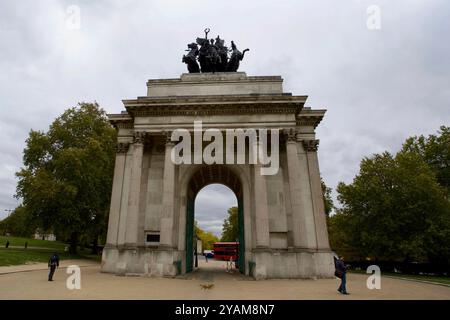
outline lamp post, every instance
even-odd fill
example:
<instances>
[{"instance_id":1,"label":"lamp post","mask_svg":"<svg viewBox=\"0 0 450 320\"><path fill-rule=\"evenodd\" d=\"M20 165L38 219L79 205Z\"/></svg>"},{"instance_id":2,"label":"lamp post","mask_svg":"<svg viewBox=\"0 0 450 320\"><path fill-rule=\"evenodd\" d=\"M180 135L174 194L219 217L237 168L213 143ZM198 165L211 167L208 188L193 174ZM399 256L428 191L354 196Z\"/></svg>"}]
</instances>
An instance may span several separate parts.
<instances>
[{"instance_id":1,"label":"lamp post","mask_svg":"<svg viewBox=\"0 0 450 320\"><path fill-rule=\"evenodd\" d=\"M7 217L8 219L12 211L15 211L12 209L4 209L5 212L9 212L8 213ZM6 235L8 236L8 223L6 223L5 234Z\"/></svg>"},{"instance_id":2,"label":"lamp post","mask_svg":"<svg viewBox=\"0 0 450 320\"><path fill-rule=\"evenodd\" d=\"M198 251L197 253L198 247L197 249L198 239L196 234L194 238L195 240L194 252L195 254L195 266L197 269L198 265Z\"/></svg>"},{"instance_id":3,"label":"lamp post","mask_svg":"<svg viewBox=\"0 0 450 320\"><path fill-rule=\"evenodd\" d=\"M239 240L240 239L236 238L236 258L235 267L238 268L239 268Z\"/></svg>"}]
</instances>

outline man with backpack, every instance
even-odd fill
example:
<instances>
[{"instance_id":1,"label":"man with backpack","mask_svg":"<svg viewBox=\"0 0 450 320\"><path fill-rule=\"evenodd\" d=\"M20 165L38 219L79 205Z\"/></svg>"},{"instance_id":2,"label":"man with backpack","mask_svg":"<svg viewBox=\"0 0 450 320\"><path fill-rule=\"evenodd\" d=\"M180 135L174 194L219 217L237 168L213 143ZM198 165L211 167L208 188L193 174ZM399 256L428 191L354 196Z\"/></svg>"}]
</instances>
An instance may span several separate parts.
<instances>
[{"instance_id":1,"label":"man with backpack","mask_svg":"<svg viewBox=\"0 0 450 320\"><path fill-rule=\"evenodd\" d=\"M59 258L57 254L58 253L54 253L50 258L48 264L49 269L50 267L50 272L48 277L48 281L53 281L53 276L57 267L59 267Z\"/></svg>"}]
</instances>

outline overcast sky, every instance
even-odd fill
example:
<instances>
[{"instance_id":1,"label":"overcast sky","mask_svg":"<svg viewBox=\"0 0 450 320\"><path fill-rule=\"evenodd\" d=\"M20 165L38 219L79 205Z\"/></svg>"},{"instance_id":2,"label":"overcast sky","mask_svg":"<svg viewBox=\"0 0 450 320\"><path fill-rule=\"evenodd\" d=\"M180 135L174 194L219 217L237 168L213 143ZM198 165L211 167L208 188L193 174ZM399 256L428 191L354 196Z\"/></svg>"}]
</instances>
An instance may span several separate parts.
<instances>
[{"instance_id":1,"label":"overcast sky","mask_svg":"<svg viewBox=\"0 0 450 320\"><path fill-rule=\"evenodd\" d=\"M0 0L0 218L6 215L5 209L12 209L19 203L13 196L16 184L15 173L21 166L23 148L30 129L46 130L55 117L79 101L97 101L109 113L119 113L123 108L122 99L145 95L147 78L176 78L187 69L181 59L187 44L202 35L205 27L211 28L211 37L219 35L229 43L233 39L240 49L249 48L240 69L250 75L281 75L284 79L284 90L297 95L309 95L307 107L329 109L317 132L321 171L326 184L334 188L339 181L350 182L357 172L362 157L387 150L395 153L407 136L433 133L443 124L450 125L450 41L449 1L400 0L394 1L299 1L192 1L141 1L137 0L55 1ZM198 196L198 218L201 226L217 232L226 216L226 209L237 202L231 191L223 193L224 187L212 186ZM371 4L380 9L381 29L368 29L367 20L376 16L366 11ZM80 10L80 29L76 23L71 4Z\"/></svg>"}]
</instances>

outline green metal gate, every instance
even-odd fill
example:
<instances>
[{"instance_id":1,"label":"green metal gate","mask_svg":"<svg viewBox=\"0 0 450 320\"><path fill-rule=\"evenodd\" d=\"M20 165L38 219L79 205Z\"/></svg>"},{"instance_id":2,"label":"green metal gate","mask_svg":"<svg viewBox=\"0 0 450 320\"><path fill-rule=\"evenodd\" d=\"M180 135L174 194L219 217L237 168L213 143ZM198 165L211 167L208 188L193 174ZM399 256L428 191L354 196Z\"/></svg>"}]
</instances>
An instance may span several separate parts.
<instances>
[{"instance_id":1,"label":"green metal gate","mask_svg":"<svg viewBox=\"0 0 450 320\"><path fill-rule=\"evenodd\" d=\"M194 242L193 244L194 236L194 209L195 211L194 203L195 205L194 199L192 199L188 198L187 203L187 208L186 231L186 272L192 272L193 270L193 258L194 252L193 253L194 246L193 248Z\"/></svg>"},{"instance_id":2,"label":"green metal gate","mask_svg":"<svg viewBox=\"0 0 450 320\"><path fill-rule=\"evenodd\" d=\"M244 226L243 205L243 201L240 197L238 200L238 230L239 238L238 259L238 263L239 269L241 273L245 274L245 247Z\"/></svg>"}]
</instances>

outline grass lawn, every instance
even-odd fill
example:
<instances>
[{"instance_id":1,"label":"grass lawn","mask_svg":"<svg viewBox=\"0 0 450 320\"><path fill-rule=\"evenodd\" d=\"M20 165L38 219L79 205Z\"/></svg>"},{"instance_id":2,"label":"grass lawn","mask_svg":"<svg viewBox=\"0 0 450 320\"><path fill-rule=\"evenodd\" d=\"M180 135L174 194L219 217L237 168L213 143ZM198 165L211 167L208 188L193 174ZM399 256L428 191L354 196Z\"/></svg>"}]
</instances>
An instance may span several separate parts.
<instances>
[{"instance_id":1,"label":"grass lawn","mask_svg":"<svg viewBox=\"0 0 450 320\"><path fill-rule=\"evenodd\" d=\"M450 277L437 276L423 275L414 275L397 273L385 272L381 272L381 276L389 276L395 278L401 278L413 280L424 281L431 282L439 284L443 284L450 285ZM352 270L349 272L356 273L365 274L365 272L363 271L358 271Z\"/></svg>"},{"instance_id":2,"label":"grass lawn","mask_svg":"<svg viewBox=\"0 0 450 320\"><path fill-rule=\"evenodd\" d=\"M0 248L0 266L23 265L21 264L31 263L48 262L49 259L53 252L48 250L24 249ZM83 258L78 255L70 255L64 252L57 252L61 260L68 259Z\"/></svg>"},{"instance_id":3,"label":"grass lawn","mask_svg":"<svg viewBox=\"0 0 450 320\"><path fill-rule=\"evenodd\" d=\"M33 239L17 237L5 236L0 236L0 247L5 248L5 246L7 239L10 243L9 246L19 246L23 248L25 244L25 242L28 242L28 247L38 247L43 248L54 249L63 251L65 246L65 244L61 242L57 241L50 241Z\"/></svg>"},{"instance_id":4,"label":"grass lawn","mask_svg":"<svg viewBox=\"0 0 450 320\"><path fill-rule=\"evenodd\" d=\"M0 266L4 266L19 265L29 263L49 262L48 261L51 255L55 252L57 252L61 260L68 259L93 259L99 261L102 257L94 255L91 255L89 249L79 248L78 254L74 255L70 254L64 250L66 244L56 241L49 241L15 237L0 236ZM11 243L9 248L4 248L7 240ZM26 250L24 247L25 242L28 242L28 247ZM15 246L19 247L21 248L15 248Z\"/></svg>"}]
</instances>

